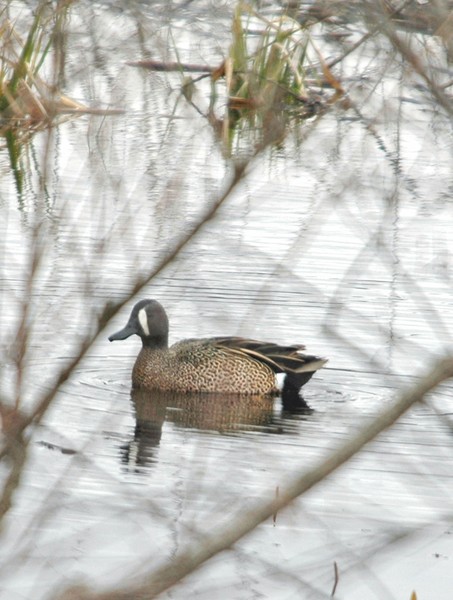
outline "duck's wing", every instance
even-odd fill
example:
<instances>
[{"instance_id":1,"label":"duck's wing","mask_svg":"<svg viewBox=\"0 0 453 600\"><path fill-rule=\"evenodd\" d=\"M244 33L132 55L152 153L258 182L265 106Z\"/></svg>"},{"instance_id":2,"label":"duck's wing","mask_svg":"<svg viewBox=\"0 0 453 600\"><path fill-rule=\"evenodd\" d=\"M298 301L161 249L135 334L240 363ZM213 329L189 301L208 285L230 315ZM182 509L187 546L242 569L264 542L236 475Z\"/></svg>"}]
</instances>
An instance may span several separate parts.
<instances>
[{"instance_id":1,"label":"duck's wing","mask_svg":"<svg viewBox=\"0 0 453 600\"><path fill-rule=\"evenodd\" d=\"M229 352L253 358L268 365L275 373L313 373L324 365L328 360L317 356L303 354L302 351L306 347L302 345L282 345L245 338L239 337L218 337L216 338L210 338L210 343L217 347Z\"/></svg>"}]
</instances>

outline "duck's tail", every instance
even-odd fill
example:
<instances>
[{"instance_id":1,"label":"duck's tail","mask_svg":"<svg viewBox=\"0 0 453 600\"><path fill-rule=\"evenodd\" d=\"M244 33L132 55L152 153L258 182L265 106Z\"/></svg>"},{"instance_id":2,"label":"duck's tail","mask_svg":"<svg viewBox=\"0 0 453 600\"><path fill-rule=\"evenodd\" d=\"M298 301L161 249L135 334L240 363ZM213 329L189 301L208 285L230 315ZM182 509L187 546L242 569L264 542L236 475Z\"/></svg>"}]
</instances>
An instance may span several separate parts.
<instances>
[{"instance_id":1,"label":"duck's tail","mask_svg":"<svg viewBox=\"0 0 453 600\"><path fill-rule=\"evenodd\" d=\"M236 337L229 337L227 338L214 338L216 345L234 353L247 356L266 364L276 373L283 373L286 375L285 380L284 389L295 389L299 390L313 375L316 371L325 365L328 359L303 353L304 345L283 345Z\"/></svg>"}]
</instances>

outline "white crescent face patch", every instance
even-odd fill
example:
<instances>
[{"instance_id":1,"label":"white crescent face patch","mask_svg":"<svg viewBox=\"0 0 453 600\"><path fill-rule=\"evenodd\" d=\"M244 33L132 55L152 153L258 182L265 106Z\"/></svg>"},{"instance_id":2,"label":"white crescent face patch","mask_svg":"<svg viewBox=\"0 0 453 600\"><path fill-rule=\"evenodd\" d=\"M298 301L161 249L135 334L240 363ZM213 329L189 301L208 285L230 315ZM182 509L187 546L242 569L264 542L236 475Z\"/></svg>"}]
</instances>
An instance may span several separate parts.
<instances>
[{"instance_id":1,"label":"white crescent face patch","mask_svg":"<svg viewBox=\"0 0 453 600\"><path fill-rule=\"evenodd\" d=\"M150 335L150 332L148 324L147 314L144 308L143 308L139 311L138 316L138 320L141 327L145 335L148 336Z\"/></svg>"}]
</instances>

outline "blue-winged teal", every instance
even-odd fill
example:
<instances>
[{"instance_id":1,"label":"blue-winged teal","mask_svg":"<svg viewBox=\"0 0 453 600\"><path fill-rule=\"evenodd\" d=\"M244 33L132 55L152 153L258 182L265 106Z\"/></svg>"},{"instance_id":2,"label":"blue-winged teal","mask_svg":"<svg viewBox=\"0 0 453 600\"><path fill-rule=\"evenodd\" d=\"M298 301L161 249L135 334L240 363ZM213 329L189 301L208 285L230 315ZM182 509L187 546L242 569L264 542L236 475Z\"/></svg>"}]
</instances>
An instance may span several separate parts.
<instances>
[{"instance_id":1,"label":"blue-winged teal","mask_svg":"<svg viewBox=\"0 0 453 600\"><path fill-rule=\"evenodd\" d=\"M301 354L305 346L299 345L284 346L237 337L218 337L198 339L186 339L168 347L168 318L162 305L158 301L146 299L139 302L135 305L125 328L110 336L109 341L125 339L135 333L142 339L142 348L136 360L132 375L133 386L153 390L166 390L180 392L211 392L241 394L261 394L273 395L277 393L275 373L286 373L285 389L299 390L328 359Z\"/></svg>"}]
</instances>

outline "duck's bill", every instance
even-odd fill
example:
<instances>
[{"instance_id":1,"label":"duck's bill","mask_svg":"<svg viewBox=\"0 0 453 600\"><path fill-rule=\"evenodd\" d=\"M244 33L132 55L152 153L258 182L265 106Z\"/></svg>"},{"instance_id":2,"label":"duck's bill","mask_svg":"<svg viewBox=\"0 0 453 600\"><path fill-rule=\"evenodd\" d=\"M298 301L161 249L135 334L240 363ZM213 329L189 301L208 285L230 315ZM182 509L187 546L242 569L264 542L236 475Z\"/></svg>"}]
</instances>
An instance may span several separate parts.
<instances>
[{"instance_id":1,"label":"duck's bill","mask_svg":"<svg viewBox=\"0 0 453 600\"><path fill-rule=\"evenodd\" d=\"M127 338L136 333L136 329L128 325L126 325L126 327L108 337L109 341L123 340Z\"/></svg>"}]
</instances>

